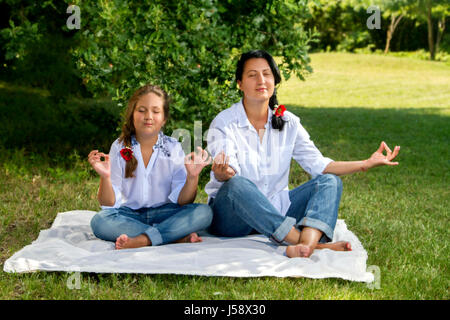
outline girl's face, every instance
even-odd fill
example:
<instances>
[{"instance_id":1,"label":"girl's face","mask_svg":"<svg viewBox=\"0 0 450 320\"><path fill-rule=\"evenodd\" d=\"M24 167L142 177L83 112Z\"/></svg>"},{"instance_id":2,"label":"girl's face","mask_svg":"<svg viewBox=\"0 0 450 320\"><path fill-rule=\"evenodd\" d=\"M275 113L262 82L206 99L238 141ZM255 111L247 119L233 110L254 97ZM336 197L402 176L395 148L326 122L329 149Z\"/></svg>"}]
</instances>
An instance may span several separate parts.
<instances>
[{"instance_id":1,"label":"girl's face","mask_svg":"<svg viewBox=\"0 0 450 320\"><path fill-rule=\"evenodd\" d=\"M275 83L274 77L271 69L266 59L262 58L251 58L245 62L243 70L242 79L237 81L240 89L244 94L244 98L247 100L262 101L269 100L272 95L273 95Z\"/></svg>"},{"instance_id":2,"label":"girl's face","mask_svg":"<svg viewBox=\"0 0 450 320\"><path fill-rule=\"evenodd\" d=\"M164 112L164 102L162 97L160 97L154 93L151 92L142 96L141 96L136 105L133 114L133 122L136 132L136 137L143 138L152 136L157 135L162 127L166 123Z\"/></svg>"}]
</instances>

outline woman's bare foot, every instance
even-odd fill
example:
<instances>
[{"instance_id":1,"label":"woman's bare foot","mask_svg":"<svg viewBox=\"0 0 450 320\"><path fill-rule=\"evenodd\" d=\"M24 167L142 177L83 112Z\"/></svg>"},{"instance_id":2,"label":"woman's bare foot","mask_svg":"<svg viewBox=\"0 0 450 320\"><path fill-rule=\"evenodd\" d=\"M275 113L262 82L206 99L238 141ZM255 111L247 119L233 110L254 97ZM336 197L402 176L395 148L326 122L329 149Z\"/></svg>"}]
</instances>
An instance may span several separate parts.
<instances>
[{"instance_id":1,"label":"woman's bare foot","mask_svg":"<svg viewBox=\"0 0 450 320\"><path fill-rule=\"evenodd\" d=\"M309 246L301 244L297 244L299 245L292 245L288 246L286 250L286 254L289 258L298 257L308 257L312 254L313 250Z\"/></svg>"},{"instance_id":2,"label":"woman's bare foot","mask_svg":"<svg viewBox=\"0 0 450 320\"><path fill-rule=\"evenodd\" d=\"M122 234L116 239L115 248L119 250L120 249L137 248L151 245L151 241L149 240L148 236L143 234L139 235L136 237L129 237L125 234Z\"/></svg>"},{"instance_id":3,"label":"woman's bare foot","mask_svg":"<svg viewBox=\"0 0 450 320\"><path fill-rule=\"evenodd\" d=\"M314 249L306 245L302 244L288 246L286 250L286 255L291 258L296 257L303 257L307 258L311 256L315 248L316 249L330 249L336 251L352 251L350 242L344 241L338 241L340 242L328 243L323 244L318 242Z\"/></svg>"},{"instance_id":4,"label":"woman's bare foot","mask_svg":"<svg viewBox=\"0 0 450 320\"><path fill-rule=\"evenodd\" d=\"M318 243L316 247L318 249L330 249L336 251L352 251L351 244L350 242L344 241L340 241L332 243L327 243L321 244L323 243Z\"/></svg>"},{"instance_id":5,"label":"woman's bare foot","mask_svg":"<svg viewBox=\"0 0 450 320\"><path fill-rule=\"evenodd\" d=\"M191 243L202 242L202 240L200 236L198 236L198 234L194 232L174 242L177 243Z\"/></svg>"}]
</instances>

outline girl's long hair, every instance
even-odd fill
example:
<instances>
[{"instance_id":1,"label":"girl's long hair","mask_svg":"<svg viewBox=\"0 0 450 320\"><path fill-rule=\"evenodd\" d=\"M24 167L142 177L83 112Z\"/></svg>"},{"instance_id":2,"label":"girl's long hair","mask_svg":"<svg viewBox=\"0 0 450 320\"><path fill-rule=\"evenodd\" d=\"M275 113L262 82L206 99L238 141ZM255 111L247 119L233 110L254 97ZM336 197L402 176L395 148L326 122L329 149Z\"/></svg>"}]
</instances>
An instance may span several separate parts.
<instances>
[{"instance_id":1,"label":"girl's long hair","mask_svg":"<svg viewBox=\"0 0 450 320\"><path fill-rule=\"evenodd\" d=\"M162 89L159 86L148 84L140 88L135 91L129 100L126 111L125 110L124 122L122 126L122 130L121 134L119 138L119 142L123 142L124 145L131 148L132 144L132 136L136 134L136 130L134 124L134 118L133 116L135 109L137 103L141 97L149 93L153 93L162 98L163 100L164 118L166 122L169 117L169 103L170 103L168 94ZM134 177L134 173L138 163L133 153L131 160L126 161L125 174L125 178L130 178Z\"/></svg>"},{"instance_id":2,"label":"girl's long hair","mask_svg":"<svg viewBox=\"0 0 450 320\"><path fill-rule=\"evenodd\" d=\"M241 82L244 69L245 62L252 58L264 58L268 63L271 69L275 82L275 86L281 82L281 75L277 65L272 56L267 52L263 50L253 50L242 54L237 64L235 75L236 81L239 80ZM272 128L282 130L285 123L285 121L279 117L272 115ZM278 102L276 94L276 88L274 88L274 92L269 101L269 108L273 111Z\"/></svg>"}]
</instances>

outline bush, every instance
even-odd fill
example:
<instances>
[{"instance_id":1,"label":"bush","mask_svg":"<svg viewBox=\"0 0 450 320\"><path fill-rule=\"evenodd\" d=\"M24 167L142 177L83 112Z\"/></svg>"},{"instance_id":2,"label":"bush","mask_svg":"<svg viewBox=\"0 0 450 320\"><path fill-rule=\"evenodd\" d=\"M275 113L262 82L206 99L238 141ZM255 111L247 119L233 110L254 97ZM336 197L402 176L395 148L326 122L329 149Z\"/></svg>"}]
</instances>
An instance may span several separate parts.
<instances>
[{"instance_id":1,"label":"bush","mask_svg":"<svg viewBox=\"0 0 450 320\"><path fill-rule=\"evenodd\" d=\"M10 12L8 25L0 30L1 54L2 52L0 74L3 79L21 86L29 86L48 90L53 101L63 101L71 95L87 96L87 92L84 88L72 58L70 50L77 44L73 38L74 32L65 32L62 28L67 18L65 14L67 6L61 2L54 4L50 0L44 3L27 5L19 1L12 0L2 4L2 9Z\"/></svg>"},{"instance_id":2,"label":"bush","mask_svg":"<svg viewBox=\"0 0 450 320\"><path fill-rule=\"evenodd\" d=\"M166 126L169 133L176 128L184 128L193 132L194 121L202 121L204 133L215 114L240 98L234 82L234 72L237 59L242 52L252 49L265 49L283 57L281 68L287 78L293 71L301 78L309 70L308 46L313 35L303 30L302 23L308 13L305 1L266 1L261 0L248 2L235 0L225 1L204 0L186 1L172 0L144 1L137 3L125 0L118 0L113 2L81 2L80 7L84 22L75 36L81 45L74 50L77 66L88 89L95 95L107 93L115 98L120 106L124 107L132 92L145 83L157 84L170 93L173 100L171 112L172 121Z\"/></svg>"},{"instance_id":3,"label":"bush","mask_svg":"<svg viewBox=\"0 0 450 320\"><path fill-rule=\"evenodd\" d=\"M117 135L116 131L120 116L120 109L110 101L95 101L91 100L79 101L75 99L71 99L64 102L55 102L42 92L31 91L20 87L0 88L0 118L2 122L0 129L0 146L12 149L23 149L27 152L32 152L44 154L69 155L75 150L84 157L93 147L109 151L109 147Z\"/></svg>"}]
</instances>

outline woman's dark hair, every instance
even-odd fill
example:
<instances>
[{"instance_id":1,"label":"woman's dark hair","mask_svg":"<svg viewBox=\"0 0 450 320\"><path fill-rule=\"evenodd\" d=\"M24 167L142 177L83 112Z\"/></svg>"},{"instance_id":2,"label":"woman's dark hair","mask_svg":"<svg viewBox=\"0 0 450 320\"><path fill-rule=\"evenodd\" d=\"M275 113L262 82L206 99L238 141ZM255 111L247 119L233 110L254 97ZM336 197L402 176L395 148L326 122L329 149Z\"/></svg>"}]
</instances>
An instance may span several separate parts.
<instances>
[{"instance_id":1,"label":"woman's dark hair","mask_svg":"<svg viewBox=\"0 0 450 320\"><path fill-rule=\"evenodd\" d=\"M241 81L246 61L253 58L261 58L265 59L268 63L271 69L275 82L275 86L281 82L281 75L277 65L272 56L267 52L263 50L253 50L242 54L237 64L235 75L236 81ZM286 122L280 118L282 117L277 117L274 115L272 115L272 128L282 130L285 123ZM269 101L269 108L273 111L278 102L276 94L276 88L274 88L274 92Z\"/></svg>"}]
</instances>

